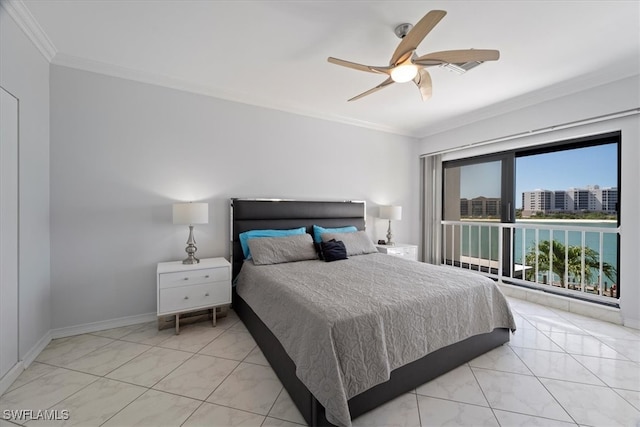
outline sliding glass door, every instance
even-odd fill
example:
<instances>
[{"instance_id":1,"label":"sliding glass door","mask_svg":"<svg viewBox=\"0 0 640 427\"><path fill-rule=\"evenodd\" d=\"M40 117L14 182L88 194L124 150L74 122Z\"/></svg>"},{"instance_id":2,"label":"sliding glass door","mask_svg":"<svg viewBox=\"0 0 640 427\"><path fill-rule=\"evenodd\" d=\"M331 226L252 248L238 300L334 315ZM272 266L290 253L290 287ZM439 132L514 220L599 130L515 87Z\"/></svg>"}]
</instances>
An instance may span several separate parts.
<instances>
[{"instance_id":1,"label":"sliding glass door","mask_svg":"<svg viewBox=\"0 0 640 427\"><path fill-rule=\"evenodd\" d=\"M509 236L500 234L497 224L513 222L515 217L513 196L514 192L514 181L513 154L501 154L501 155L453 161L443 163L443 263L450 265L497 274L501 261L503 274L510 269L510 256L501 253L501 247L510 247Z\"/></svg>"},{"instance_id":2,"label":"sliding glass door","mask_svg":"<svg viewBox=\"0 0 640 427\"><path fill-rule=\"evenodd\" d=\"M620 132L615 132L490 155L442 162L442 180L441 263L485 273L504 281L613 305L620 296L619 261L620 218L618 214L621 201L620 182Z\"/></svg>"}]
</instances>

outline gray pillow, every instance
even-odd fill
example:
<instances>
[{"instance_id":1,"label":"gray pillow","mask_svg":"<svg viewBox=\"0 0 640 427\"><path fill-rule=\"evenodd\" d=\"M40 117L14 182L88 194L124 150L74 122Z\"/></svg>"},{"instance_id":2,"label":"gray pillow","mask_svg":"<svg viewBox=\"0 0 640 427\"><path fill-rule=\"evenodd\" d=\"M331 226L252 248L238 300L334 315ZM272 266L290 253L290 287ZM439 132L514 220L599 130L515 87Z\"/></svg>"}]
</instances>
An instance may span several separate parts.
<instances>
[{"instance_id":1,"label":"gray pillow","mask_svg":"<svg viewBox=\"0 0 640 427\"><path fill-rule=\"evenodd\" d=\"M342 233L325 233L321 234L322 240L326 242L332 239L343 242L347 251L347 256L351 256L374 253L378 252L377 249L365 231L356 231L358 232Z\"/></svg>"},{"instance_id":2,"label":"gray pillow","mask_svg":"<svg viewBox=\"0 0 640 427\"><path fill-rule=\"evenodd\" d=\"M248 243L254 264L259 265L275 264L305 260L317 259L318 257L310 234L306 234L293 235L280 237L260 238L249 239Z\"/></svg>"}]
</instances>

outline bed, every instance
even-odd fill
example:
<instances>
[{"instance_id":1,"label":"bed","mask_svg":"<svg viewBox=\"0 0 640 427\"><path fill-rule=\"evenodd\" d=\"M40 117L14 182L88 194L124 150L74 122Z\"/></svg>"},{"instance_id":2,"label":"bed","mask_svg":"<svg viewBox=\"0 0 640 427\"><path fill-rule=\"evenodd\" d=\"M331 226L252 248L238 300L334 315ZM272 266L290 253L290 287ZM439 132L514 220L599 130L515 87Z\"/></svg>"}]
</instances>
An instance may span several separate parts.
<instances>
[{"instance_id":1,"label":"bed","mask_svg":"<svg viewBox=\"0 0 640 427\"><path fill-rule=\"evenodd\" d=\"M387 290L380 276L390 276L389 281L404 280L401 272L427 268L425 264L393 258L383 254L369 254L334 263L319 261L305 261L273 266L255 266L249 261L233 294L233 307L247 327L309 425L350 425L350 420L508 341L510 329L514 328L512 316L497 287L466 272L457 280L457 291L444 291L439 288L403 287L402 292ZM234 278L240 273L244 258L238 235L244 231L267 229L289 229L301 227L311 230L313 225L328 227L353 226L362 231L365 227L365 204L361 202L327 202L231 199L231 252ZM394 334L387 329L395 322L406 330L407 321L417 319L420 307L413 308L414 300L426 299L419 294L425 292L437 297L468 300L467 294L475 293L500 308L506 307L507 315L501 314L500 327L493 328L494 322L482 313L479 318L460 327L443 314L446 333L434 328L436 335L423 343L419 335L407 333L401 340L407 342L408 349L388 344ZM369 308L343 297L342 293L357 295L358 286L340 288L338 297L332 297L332 285L339 282L331 272L351 284L359 277L370 275L366 281L382 299L372 301ZM351 352L336 362L328 355L326 363L317 354ZM448 267L432 267L441 277L459 273ZM285 278L301 278L297 286L287 286ZM351 323L356 322L342 315L351 311L358 322L355 330ZM351 343L344 335L364 335ZM400 308L386 302L394 299L405 305ZM305 292L298 286L307 282L312 283ZM429 310L436 311L445 304L441 303ZM350 360L365 359L359 361L366 369ZM439 342L445 338L456 342ZM368 341L371 347L361 348ZM306 299L314 299L310 305Z\"/></svg>"}]
</instances>

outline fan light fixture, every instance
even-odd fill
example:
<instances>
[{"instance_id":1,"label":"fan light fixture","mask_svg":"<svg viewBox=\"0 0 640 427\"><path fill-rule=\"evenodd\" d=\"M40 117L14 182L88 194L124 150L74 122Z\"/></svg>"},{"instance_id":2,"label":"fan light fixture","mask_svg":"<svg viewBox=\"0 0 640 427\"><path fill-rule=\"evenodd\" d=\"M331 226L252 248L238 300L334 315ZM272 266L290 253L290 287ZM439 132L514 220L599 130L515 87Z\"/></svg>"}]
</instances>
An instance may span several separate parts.
<instances>
[{"instance_id":1,"label":"fan light fixture","mask_svg":"<svg viewBox=\"0 0 640 427\"><path fill-rule=\"evenodd\" d=\"M328 57L328 62L345 67L361 71L383 75L387 77L382 83L364 92L349 99L348 101L354 101L378 91L395 83L404 83L412 80L418 88L424 101L432 97L432 82L427 67L444 66L459 73L466 71L486 61L494 61L499 59L500 55L498 50L478 49L471 49L440 51L418 56L416 52L417 47L447 13L441 10L431 10L414 26L405 22L395 27L394 32L401 40L392 55L388 65L382 66L374 66L356 63L332 57Z\"/></svg>"},{"instance_id":2,"label":"fan light fixture","mask_svg":"<svg viewBox=\"0 0 640 427\"><path fill-rule=\"evenodd\" d=\"M410 81L414 79L418 72L418 67L412 64L404 64L396 67L391 70L390 74L393 81L398 83L402 83Z\"/></svg>"}]
</instances>

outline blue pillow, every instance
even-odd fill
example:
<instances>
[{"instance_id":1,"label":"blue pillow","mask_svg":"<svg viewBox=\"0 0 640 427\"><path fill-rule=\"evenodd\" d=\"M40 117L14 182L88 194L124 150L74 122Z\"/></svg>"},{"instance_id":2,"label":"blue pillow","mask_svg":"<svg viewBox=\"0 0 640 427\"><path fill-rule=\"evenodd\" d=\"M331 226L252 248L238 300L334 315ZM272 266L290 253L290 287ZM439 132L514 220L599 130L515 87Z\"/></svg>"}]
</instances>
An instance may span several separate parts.
<instances>
[{"instance_id":1,"label":"blue pillow","mask_svg":"<svg viewBox=\"0 0 640 427\"><path fill-rule=\"evenodd\" d=\"M355 232L359 230L354 226L350 226L334 228L324 228L320 226L313 225L313 230L314 242L318 243L322 242L321 234L326 233L342 233Z\"/></svg>"},{"instance_id":2,"label":"blue pillow","mask_svg":"<svg viewBox=\"0 0 640 427\"><path fill-rule=\"evenodd\" d=\"M251 259L250 250L248 244L248 240L253 238L276 237L281 237L306 233L306 227L301 227L296 229L280 230L271 229L259 230L252 230L245 232L239 234L239 238L243 253L245 259Z\"/></svg>"}]
</instances>

